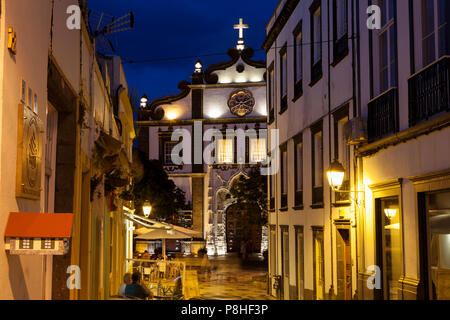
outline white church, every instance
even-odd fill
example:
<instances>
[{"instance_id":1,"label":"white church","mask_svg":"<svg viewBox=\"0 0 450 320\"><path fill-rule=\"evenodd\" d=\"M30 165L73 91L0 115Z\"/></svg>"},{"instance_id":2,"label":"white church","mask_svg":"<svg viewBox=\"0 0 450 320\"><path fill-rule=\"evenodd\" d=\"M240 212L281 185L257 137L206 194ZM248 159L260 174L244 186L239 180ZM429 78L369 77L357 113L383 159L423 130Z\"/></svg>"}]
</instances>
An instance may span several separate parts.
<instances>
[{"instance_id":1,"label":"white church","mask_svg":"<svg viewBox=\"0 0 450 320\"><path fill-rule=\"evenodd\" d=\"M234 242L237 212L233 199L227 196L232 185L242 175L246 175L252 166L265 161L267 153L267 136L259 133L267 129L266 82L266 62L252 60L255 51L244 44L244 30L249 27L240 18L240 23L233 27L240 32L237 46L228 50L229 61L218 63L205 68L200 61L196 61L194 73L190 77L191 81L181 81L178 87L181 92L176 95L168 96L148 102L144 96L139 114L139 148L147 154L150 160L160 160L169 176L186 195L187 203L186 210L182 213L185 226L201 232L209 255L221 255L239 250L238 245ZM172 156L173 150L180 142L172 140L173 132L185 129L191 141L191 154L182 151L183 162L175 163ZM267 250L267 232L265 227L253 233L251 252L262 252ZM244 147L237 147L237 137L229 133L240 129L246 132L256 132L256 135L246 135ZM205 133L211 129L219 131L224 135L204 142ZM206 148L210 148L214 142L213 161L205 161L203 154ZM183 144L187 143L183 135Z\"/></svg>"}]
</instances>

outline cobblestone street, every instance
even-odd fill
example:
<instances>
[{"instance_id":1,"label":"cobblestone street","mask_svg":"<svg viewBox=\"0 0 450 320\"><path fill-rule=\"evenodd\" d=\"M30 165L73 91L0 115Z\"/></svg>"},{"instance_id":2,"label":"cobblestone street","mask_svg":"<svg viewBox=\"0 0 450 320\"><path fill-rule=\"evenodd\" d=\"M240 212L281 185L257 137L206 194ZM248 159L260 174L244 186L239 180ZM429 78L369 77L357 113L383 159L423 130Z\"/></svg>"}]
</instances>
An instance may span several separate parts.
<instances>
[{"instance_id":1,"label":"cobblestone street","mask_svg":"<svg viewBox=\"0 0 450 320\"><path fill-rule=\"evenodd\" d=\"M256 266L242 266L239 258L234 255L229 255L222 257L214 257L210 258L212 270L210 275L202 273L198 275L201 298L207 300L269 300L273 299L267 293L267 283L265 278L267 271L264 267Z\"/></svg>"}]
</instances>

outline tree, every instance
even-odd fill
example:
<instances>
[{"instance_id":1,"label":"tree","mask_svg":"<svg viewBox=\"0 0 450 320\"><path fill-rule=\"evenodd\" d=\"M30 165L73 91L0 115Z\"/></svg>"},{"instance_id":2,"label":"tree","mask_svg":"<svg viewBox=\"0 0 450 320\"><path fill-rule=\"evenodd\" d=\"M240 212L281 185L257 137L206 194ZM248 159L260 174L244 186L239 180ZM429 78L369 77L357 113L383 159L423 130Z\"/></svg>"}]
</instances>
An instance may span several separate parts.
<instances>
[{"instance_id":1,"label":"tree","mask_svg":"<svg viewBox=\"0 0 450 320\"><path fill-rule=\"evenodd\" d=\"M178 210L185 208L185 193L175 185L175 184L168 176L160 162L156 160L148 160L144 153L134 148L133 156L134 186L132 192L134 196L135 205L136 209L136 213L142 213L142 205L148 200L152 206L152 217L170 222L176 224L178 221Z\"/></svg>"},{"instance_id":2,"label":"tree","mask_svg":"<svg viewBox=\"0 0 450 320\"><path fill-rule=\"evenodd\" d=\"M229 196L235 199L237 209L242 212L239 218L239 225L237 226L236 235L238 239L246 248L248 242L251 238L252 230L267 225L268 216L267 199L267 177L260 174L260 166L256 166L249 171L248 176L241 175L238 181L231 186Z\"/></svg>"}]
</instances>

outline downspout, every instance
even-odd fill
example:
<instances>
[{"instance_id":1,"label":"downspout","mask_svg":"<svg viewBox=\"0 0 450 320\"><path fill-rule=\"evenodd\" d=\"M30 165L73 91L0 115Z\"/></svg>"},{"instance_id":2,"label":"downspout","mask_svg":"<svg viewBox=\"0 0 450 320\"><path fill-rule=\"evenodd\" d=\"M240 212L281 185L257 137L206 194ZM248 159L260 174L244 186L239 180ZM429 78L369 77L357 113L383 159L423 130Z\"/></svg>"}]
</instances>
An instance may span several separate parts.
<instances>
[{"instance_id":1,"label":"downspout","mask_svg":"<svg viewBox=\"0 0 450 320\"><path fill-rule=\"evenodd\" d=\"M352 81L353 99L352 97L353 105L353 118L357 118L356 97L356 68L355 61L356 63L355 50L355 19L352 19ZM359 267L359 262L360 254L359 256L358 235L358 215L359 213L357 203L354 203L355 230L355 244L356 260L355 264L356 276L356 285L355 296L358 297L358 289ZM355 152L352 152L354 156L353 163L353 189L358 188L357 175L358 170L357 163L358 160L355 156ZM352 0L352 6L351 10L352 14L352 18L355 15L355 1ZM357 11L355 16L359 15L359 11ZM360 0L356 0L357 3ZM354 151L356 147L354 147L353 150Z\"/></svg>"},{"instance_id":2,"label":"downspout","mask_svg":"<svg viewBox=\"0 0 450 320\"><path fill-rule=\"evenodd\" d=\"M331 73L331 65L330 54L331 52L330 47L330 43L332 43L330 39L330 0L328 0L327 5L327 24L328 34L327 38L328 60L328 106L328 121L329 145L328 149L329 153L329 162L331 163L332 152L331 151L331 138L332 140L331 131ZM334 295L334 269L333 236L333 221L332 198L332 190L333 189L329 188L329 197L330 201L329 206L329 217L330 239L331 261L331 284L329 292L329 297L331 300Z\"/></svg>"}]
</instances>

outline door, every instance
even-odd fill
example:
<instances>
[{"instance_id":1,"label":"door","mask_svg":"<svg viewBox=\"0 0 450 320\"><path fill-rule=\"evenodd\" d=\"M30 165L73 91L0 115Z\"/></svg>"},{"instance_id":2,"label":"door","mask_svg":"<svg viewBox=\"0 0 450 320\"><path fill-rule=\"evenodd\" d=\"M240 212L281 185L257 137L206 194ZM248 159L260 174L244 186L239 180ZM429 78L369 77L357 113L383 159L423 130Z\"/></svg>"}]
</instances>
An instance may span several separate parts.
<instances>
[{"instance_id":1,"label":"door","mask_svg":"<svg viewBox=\"0 0 450 320\"><path fill-rule=\"evenodd\" d=\"M381 290L376 298L388 300L397 300L401 299L399 292L400 287L399 283L402 273L403 266L401 213L399 209L399 197L386 198L376 199L377 251L377 263L381 268L383 283Z\"/></svg>"},{"instance_id":2,"label":"door","mask_svg":"<svg viewBox=\"0 0 450 320\"><path fill-rule=\"evenodd\" d=\"M336 241L337 261L337 288L338 300L352 300L352 282L351 273L352 269L351 258L350 230L346 228L338 228L337 231Z\"/></svg>"},{"instance_id":3,"label":"door","mask_svg":"<svg viewBox=\"0 0 450 320\"><path fill-rule=\"evenodd\" d=\"M313 228L313 260L314 282L314 296L315 300L324 300L325 289L324 278L325 278L324 271L324 237L323 228Z\"/></svg>"},{"instance_id":4,"label":"door","mask_svg":"<svg viewBox=\"0 0 450 320\"><path fill-rule=\"evenodd\" d=\"M432 300L450 300L450 191L435 192L423 194L419 194L419 217L420 229L421 265L421 278L424 279L424 298Z\"/></svg>"},{"instance_id":5,"label":"door","mask_svg":"<svg viewBox=\"0 0 450 320\"><path fill-rule=\"evenodd\" d=\"M281 251L282 255L281 259L282 263L282 299L287 300L289 299L289 230L287 226L283 226L282 228L281 226L281 237L282 239L281 244L282 246Z\"/></svg>"},{"instance_id":6,"label":"door","mask_svg":"<svg viewBox=\"0 0 450 320\"><path fill-rule=\"evenodd\" d=\"M297 289L297 298L300 300L304 300L304 231L303 227L296 227L296 267Z\"/></svg>"}]
</instances>

